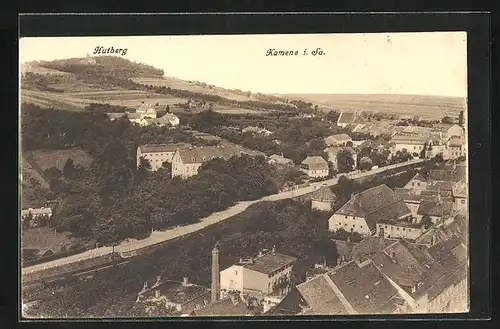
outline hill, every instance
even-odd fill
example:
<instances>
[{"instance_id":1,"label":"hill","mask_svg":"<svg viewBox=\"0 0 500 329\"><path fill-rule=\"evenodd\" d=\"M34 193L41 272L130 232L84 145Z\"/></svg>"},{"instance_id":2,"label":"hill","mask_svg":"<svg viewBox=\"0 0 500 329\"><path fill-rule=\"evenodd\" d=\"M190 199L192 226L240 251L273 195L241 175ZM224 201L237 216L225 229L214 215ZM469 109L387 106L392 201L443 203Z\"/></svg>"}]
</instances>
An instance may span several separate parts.
<instances>
[{"instance_id":1,"label":"hill","mask_svg":"<svg viewBox=\"0 0 500 329\"><path fill-rule=\"evenodd\" d=\"M391 113L395 113L399 115L418 115L434 119L438 119L446 115L458 116L459 112L465 109L465 99L458 97L454 97L423 95L373 94L284 94L280 96L292 99L297 99L318 104L319 108L326 111L334 110L341 111L370 111Z\"/></svg>"}]
</instances>

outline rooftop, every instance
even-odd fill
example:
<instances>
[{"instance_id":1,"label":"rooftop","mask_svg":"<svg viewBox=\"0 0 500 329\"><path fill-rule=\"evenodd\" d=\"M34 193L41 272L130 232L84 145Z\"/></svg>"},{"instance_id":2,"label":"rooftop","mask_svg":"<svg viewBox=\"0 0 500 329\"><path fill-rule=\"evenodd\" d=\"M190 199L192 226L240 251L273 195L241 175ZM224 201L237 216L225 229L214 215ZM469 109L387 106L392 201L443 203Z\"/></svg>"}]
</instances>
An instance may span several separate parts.
<instances>
[{"instance_id":1,"label":"rooftop","mask_svg":"<svg viewBox=\"0 0 500 329\"><path fill-rule=\"evenodd\" d=\"M410 215L411 211L400 196L384 184L368 189L360 193L356 194L345 204L337 211L337 214L360 217L365 218L365 220L370 229L374 229L377 222L381 220L396 219Z\"/></svg>"},{"instance_id":2,"label":"rooftop","mask_svg":"<svg viewBox=\"0 0 500 329\"><path fill-rule=\"evenodd\" d=\"M348 312L328 282L324 275L319 275L312 279L296 286L297 288L303 298L311 309L311 313L315 315L328 315L347 314Z\"/></svg>"},{"instance_id":3,"label":"rooftop","mask_svg":"<svg viewBox=\"0 0 500 329\"><path fill-rule=\"evenodd\" d=\"M326 144L329 145L334 145L340 143L345 143L349 141L352 141L352 139L349 135L345 134L335 134L337 135L332 135L327 137L324 139Z\"/></svg>"},{"instance_id":4,"label":"rooftop","mask_svg":"<svg viewBox=\"0 0 500 329\"><path fill-rule=\"evenodd\" d=\"M337 123L345 124L349 124L354 122L356 118L356 116L355 112L341 112L341 113L337 121Z\"/></svg>"},{"instance_id":5,"label":"rooftop","mask_svg":"<svg viewBox=\"0 0 500 329\"><path fill-rule=\"evenodd\" d=\"M451 202L443 202L423 200L420 204L417 211L417 215L430 216L434 216L439 217L448 216L452 214L454 204Z\"/></svg>"},{"instance_id":6,"label":"rooftop","mask_svg":"<svg viewBox=\"0 0 500 329\"><path fill-rule=\"evenodd\" d=\"M328 164L326 160L322 157L320 156L307 156L302 162L302 164L311 165L323 165L328 166Z\"/></svg>"},{"instance_id":7,"label":"rooftop","mask_svg":"<svg viewBox=\"0 0 500 329\"><path fill-rule=\"evenodd\" d=\"M193 312L195 316L241 316L252 315L251 311L247 308L246 304L238 298L224 298L226 299L219 300L205 307L198 309Z\"/></svg>"},{"instance_id":8,"label":"rooftop","mask_svg":"<svg viewBox=\"0 0 500 329\"><path fill-rule=\"evenodd\" d=\"M228 159L234 156L239 156L241 153L236 147L219 145L217 146L205 146L186 148L179 149L179 153L181 158L184 163L202 163L213 159L218 158Z\"/></svg>"},{"instance_id":9,"label":"rooftop","mask_svg":"<svg viewBox=\"0 0 500 329\"><path fill-rule=\"evenodd\" d=\"M397 291L376 267L371 263L363 267L359 267L355 262L350 262L345 265L331 271L328 276L338 288L345 298L358 314L392 314L397 308L401 298Z\"/></svg>"},{"instance_id":10,"label":"rooftop","mask_svg":"<svg viewBox=\"0 0 500 329\"><path fill-rule=\"evenodd\" d=\"M451 222L447 223L446 222L439 225L433 227L417 239L415 242L428 245L441 242L448 240L452 238L458 238L461 242L465 244L468 239L468 224L466 216L460 214L455 216L455 218Z\"/></svg>"},{"instance_id":11,"label":"rooftop","mask_svg":"<svg viewBox=\"0 0 500 329\"><path fill-rule=\"evenodd\" d=\"M332 202L336 200L336 196L328 186L324 186L317 190L316 190L309 195L312 200L321 201L327 201Z\"/></svg>"},{"instance_id":12,"label":"rooftop","mask_svg":"<svg viewBox=\"0 0 500 329\"><path fill-rule=\"evenodd\" d=\"M188 148L192 145L185 143L177 143L173 144L148 144L140 145L139 148L141 153L153 153L170 152L174 152L179 148Z\"/></svg>"},{"instance_id":13,"label":"rooftop","mask_svg":"<svg viewBox=\"0 0 500 329\"><path fill-rule=\"evenodd\" d=\"M295 262L296 258L282 254L274 252L270 252L254 259L253 263L247 263L243 265L246 268L258 272L265 274L271 274Z\"/></svg>"},{"instance_id":14,"label":"rooftop","mask_svg":"<svg viewBox=\"0 0 500 329\"><path fill-rule=\"evenodd\" d=\"M360 264L372 257L377 253L384 249L388 246L398 241L394 239L388 239L379 237L371 236L366 237L353 247L351 254L352 259L357 260Z\"/></svg>"}]
</instances>

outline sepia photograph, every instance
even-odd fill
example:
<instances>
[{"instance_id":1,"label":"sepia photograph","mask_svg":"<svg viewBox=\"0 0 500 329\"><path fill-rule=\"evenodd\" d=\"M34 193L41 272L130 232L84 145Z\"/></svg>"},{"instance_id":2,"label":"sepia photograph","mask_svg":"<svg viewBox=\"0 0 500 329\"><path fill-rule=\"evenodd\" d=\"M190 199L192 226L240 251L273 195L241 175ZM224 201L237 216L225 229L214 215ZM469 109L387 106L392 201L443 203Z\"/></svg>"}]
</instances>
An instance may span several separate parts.
<instances>
[{"instance_id":1,"label":"sepia photograph","mask_svg":"<svg viewBox=\"0 0 500 329\"><path fill-rule=\"evenodd\" d=\"M271 317L446 314L470 312L469 275L467 32L400 32L396 33L368 33L24 37L19 40L19 148L21 311L23 319L71 319L213 317Z\"/></svg>"}]
</instances>

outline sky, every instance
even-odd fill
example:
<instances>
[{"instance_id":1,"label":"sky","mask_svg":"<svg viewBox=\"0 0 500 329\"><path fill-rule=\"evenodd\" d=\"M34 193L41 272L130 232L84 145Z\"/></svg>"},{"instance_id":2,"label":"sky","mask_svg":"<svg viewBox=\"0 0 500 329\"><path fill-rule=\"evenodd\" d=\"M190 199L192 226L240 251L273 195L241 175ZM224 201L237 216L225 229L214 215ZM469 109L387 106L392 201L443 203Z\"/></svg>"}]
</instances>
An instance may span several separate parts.
<instances>
[{"instance_id":1,"label":"sky","mask_svg":"<svg viewBox=\"0 0 500 329\"><path fill-rule=\"evenodd\" d=\"M75 37L21 38L20 43L20 62L61 59L91 55L96 47L127 49L125 56L117 55L124 58L162 68L167 76L188 80L195 80L227 88L237 88L245 91L282 94L301 93L354 94L410 94L467 97L467 49L465 32L426 32L419 33L335 34L251 35L218 35L105 37ZM266 56L268 49L298 51L299 56ZM319 48L324 52L323 56L313 56L312 51ZM306 48L308 55L302 55Z\"/></svg>"}]
</instances>

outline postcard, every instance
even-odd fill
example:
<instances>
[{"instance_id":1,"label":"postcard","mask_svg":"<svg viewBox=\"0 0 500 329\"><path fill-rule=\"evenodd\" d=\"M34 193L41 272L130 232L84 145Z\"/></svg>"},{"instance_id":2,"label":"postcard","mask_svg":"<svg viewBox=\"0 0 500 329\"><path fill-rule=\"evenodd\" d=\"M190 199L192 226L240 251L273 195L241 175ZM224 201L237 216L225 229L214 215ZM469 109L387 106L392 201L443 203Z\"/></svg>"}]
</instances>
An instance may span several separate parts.
<instances>
[{"instance_id":1,"label":"postcard","mask_svg":"<svg viewBox=\"0 0 500 329\"><path fill-rule=\"evenodd\" d=\"M25 37L20 39L20 175L21 179L22 315L25 319L51 318L248 317L321 315L325 316L465 313L469 311L468 175L467 164L467 34L463 32L405 33L131 36L109 37Z\"/></svg>"}]
</instances>

